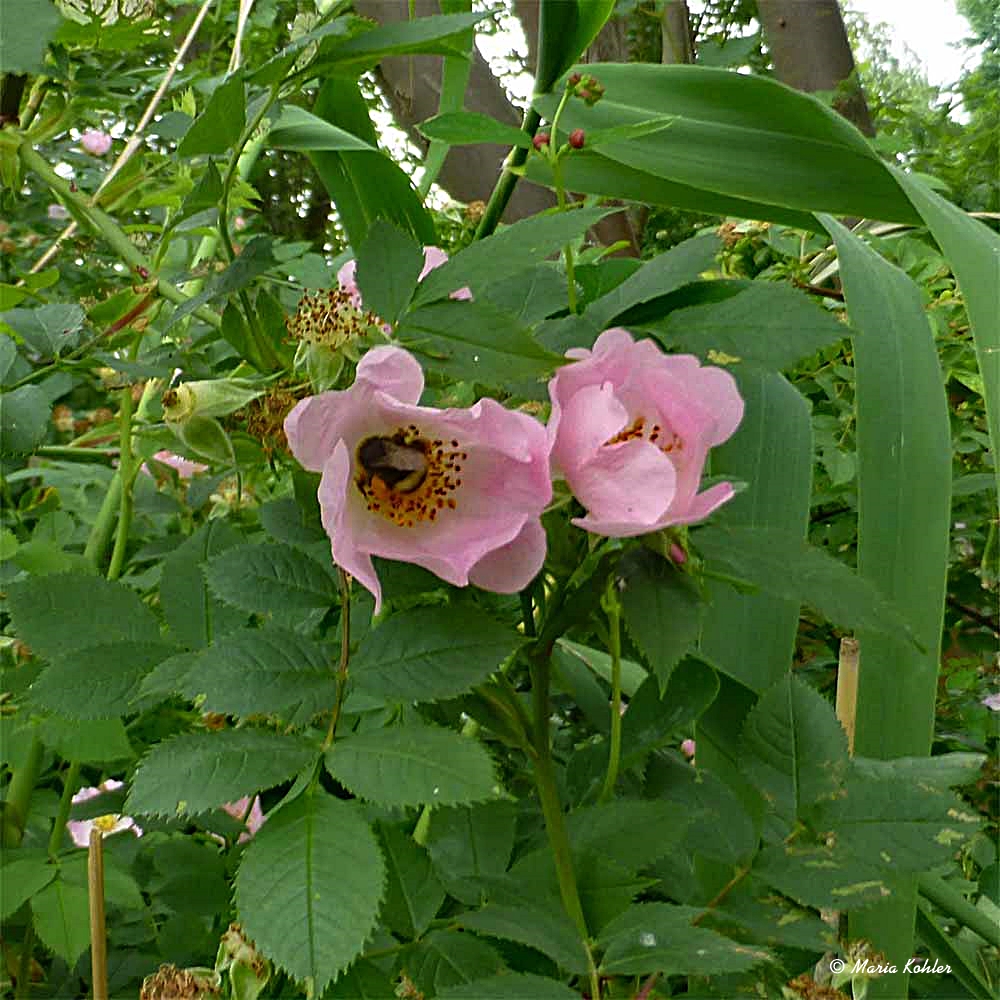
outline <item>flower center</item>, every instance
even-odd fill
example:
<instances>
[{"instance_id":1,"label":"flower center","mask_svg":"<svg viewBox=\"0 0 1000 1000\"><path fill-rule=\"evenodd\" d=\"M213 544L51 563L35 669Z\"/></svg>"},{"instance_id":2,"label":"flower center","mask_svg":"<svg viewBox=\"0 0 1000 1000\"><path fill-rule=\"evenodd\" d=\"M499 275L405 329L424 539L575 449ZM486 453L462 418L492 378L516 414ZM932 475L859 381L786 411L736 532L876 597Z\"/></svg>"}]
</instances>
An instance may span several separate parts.
<instances>
[{"instance_id":1,"label":"flower center","mask_svg":"<svg viewBox=\"0 0 1000 1000\"><path fill-rule=\"evenodd\" d=\"M93 822L95 827L105 834L112 832L116 824L120 820L120 816L115 814L106 814L95 818Z\"/></svg>"},{"instance_id":2,"label":"flower center","mask_svg":"<svg viewBox=\"0 0 1000 1000\"><path fill-rule=\"evenodd\" d=\"M293 340L319 345L335 350L365 334L370 326L377 325L380 321L374 314L360 310L353 305L350 293L343 289L337 288L310 294L305 294L300 301L295 315L286 320L286 327Z\"/></svg>"},{"instance_id":3,"label":"flower center","mask_svg":"<svg viewBox=\"0 0 1000 1000\"><path fill-rule=\"evenodd\" d=\"M671 431L664 432L660 424L653 424L647 433L645 417L640 416L608 440L604 445L611 445L635 439L646 439L659 447L662 452L669 454L673 452L683 450L683 442L680 437Z\"/></svg>"},{"instance_id":4,"label":"flower center","mask_svg":"<svg viewBox=\"0 0 1000 1000\"><path fill-rule=\"evenodd\" d=\"M457 508L457 502L453 495L462 485L460 462L468 458L457 440L446 441L424 437L414 424L389 434L367 437L357 446L355 483L369 511L380 514L401 527L414 527L418 522L435 521L440 510Z\"/></svg>"}]
</instances>

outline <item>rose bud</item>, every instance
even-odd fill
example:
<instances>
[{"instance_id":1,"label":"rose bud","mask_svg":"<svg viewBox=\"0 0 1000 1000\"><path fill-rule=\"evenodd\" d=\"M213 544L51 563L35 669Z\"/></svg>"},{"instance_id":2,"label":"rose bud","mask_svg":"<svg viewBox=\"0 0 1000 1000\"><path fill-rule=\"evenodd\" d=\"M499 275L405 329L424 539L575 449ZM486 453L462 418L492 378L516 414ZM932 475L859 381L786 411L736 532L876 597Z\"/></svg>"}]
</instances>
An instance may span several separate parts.
<instances>
[{"instance_id":1,"label":"rose bud","mask_svg":"<svg viewBox=\"0 0 1000 1000\"><path fill-rule=\"evenodd\" d=\"M549 145L550 137L548 133L539 133L532 138L533 145L536 150L540 150L544 147Z\"/></svg>"},{"instance_id":2,"label":"rose bud","mask_svg":"<svg viewBox=\"0 0 1000 1000\"><path fill-rule=\"evenodd\" d=\"M580 149L584 147L585 139L585 134L583 129L578 128L569 133L568 141L570 146L575 149Z\"/></svg>"}]
</instances>

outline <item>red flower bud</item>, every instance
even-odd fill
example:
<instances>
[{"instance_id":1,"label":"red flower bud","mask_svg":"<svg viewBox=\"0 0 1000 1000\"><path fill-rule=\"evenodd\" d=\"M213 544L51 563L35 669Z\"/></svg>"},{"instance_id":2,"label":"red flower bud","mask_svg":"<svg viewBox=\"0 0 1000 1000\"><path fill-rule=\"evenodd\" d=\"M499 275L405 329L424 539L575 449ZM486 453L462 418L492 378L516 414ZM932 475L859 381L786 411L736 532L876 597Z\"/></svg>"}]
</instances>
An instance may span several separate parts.
<instances>
[{"instance_id":1,"label":"red flower bud","mask_svg":"<svg viewBox=\"0 0 1000 1000\"><path fill-rule=\"evenodd\" d=\"M568 141L570 146L575 149L579 149L583 148L585 141L585 134L583 129L578 128L569 133Z\"/></svg>"},{"instance_id":2,"label":"red flower bud","mask_svg":"<svg viewBox=\"0 0 1000 1000\"><path fill-rule=\"evenodd\" d=\"M574 73L568 78L568 83L570 87L575 87L580 83L581 79L581 75L578 73Z\"/></svg>"},{"instance_id":3,"label":"red flower bud","mask_svg":"<svg viewBox=\"0 0 1000 1000\"><path fill-rule=\"evenodd\" d=\"M545 133L539 133L534 136L532 141L535 149L540 150L549 144L550 140L549 134Z\"/></svg>"},{"instance_id":4,"label":"red flower bud","mask_svg":"<svg viewBox=\"0 0 1000 1000\"><path fill-rule=\"evenodd\" d=\"M585 102L589 102L594 98L590 91L585 88L583 88L577 91L577 96L584 100Z\"/></svg>"}]
</instances>

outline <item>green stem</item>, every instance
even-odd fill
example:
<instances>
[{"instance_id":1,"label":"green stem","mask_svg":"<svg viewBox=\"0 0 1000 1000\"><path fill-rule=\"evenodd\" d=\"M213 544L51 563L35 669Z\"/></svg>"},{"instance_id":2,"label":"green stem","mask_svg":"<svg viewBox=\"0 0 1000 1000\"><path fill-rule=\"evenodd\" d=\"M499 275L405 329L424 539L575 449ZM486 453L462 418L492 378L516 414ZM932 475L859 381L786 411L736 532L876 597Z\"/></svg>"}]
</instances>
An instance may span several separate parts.
<instances>
[{"instance_id":1,"label":"green stem","mask_svg":"<svg viewBox=\"0 0 1000 1000\"><path fill-rule=\"evenodd\" d=\"M38 457L52 460L76 462L84 464L96 464L111 465L118 453L113 449L106 449L50 445L37 448L34 453Z\"/></svg>"},{"instance_id":2,"label":"green stem","mask_svg":"<svg viewBox=\"0 0 1000 1000\"><path fill-rule=\"evenodd\" d=\"M132 445L132 429L133 403L131 386L127 385L121 392L121 400L119 416L119 446L120 450L119 467L121 486L118 519L113 551L107 575L108 580L116 580L121 574L124 564L129 532L132 523L134 483L137 472Z\"/></svg>"},{"instance_id":3,"label":"green stem","mask_svg":"<svg viewBox=\"0 0 1000 1000\"><path fill-rule=\"evenodd\" d=\"M612 683L610 741L609 761L604 783L599 798L600 803L606 801L612 797L617 782L620 764L622 727L621 698L621 656L620 623L621 611L613 577L609 582L605 602L605 608L608 618L608 628L611 659Z\"/></svg>"},{"instance_id":4,"label":"green stem","mask_svg":"<svg viewBox=\"0 0 1000 1000\"><path fill-rule=\"evenodd\" d=\"M46 94L51 84L51 80L45 76L39 76L35 80L26 103L24 111L21 116L21 122L20 126L23 131L27 131L40 109Z\"/></svg>"},{"instance_id":5,"label":"green stem","mask_svg":"<svg viewBox=\"0 0 1000 1000\"><path fill-rule=\"evenodd\" d=\"M99 569L112 536L122 493L122 481L121 470L117 469L113 476L87 541L84 553L85 559L93 566Z\"/></svg>"},{"instance_id":6,"label":"green stem","mask_svg":"<svg viewBox=\"0 0 1000 1000\"><path fill-rule=\"evenodd\" d=\"M9 784L4 805L3 824L0 830L0 839L4 848L17 847L21 842L29 813L31 801L41 765L43 753L43 745L38 735L37 726L33 726L30 746L22 767L15 770Z\"/></svg>"},{"instance_id":7,"label":"green stem","mask_svg":"<svg viewBox=\"0 0 1000 1000\"><path fill-rule=\"evenodd\" d=\"M918 887L919 893L941 910L967 928L977 934L994 947L1000 948L1000 925L985 912L980 910L968 901L964 895L939 876L928 874L919 877Z\"/></svg>"},{"instance_id":8,"label":"green stem","mask_svg":"<svg viewBox=\"0 0 1000 1000\"><path fill-rule=\"evenodd\" d=\"M552 121L550 139L547 152L553 171L553 179L559 211L567 211L567 203L561 165L562 157L568 148L567 146L557 147L559 121L572 93L568 82ZM563 249L566 269L568 306L570 313L577 313L577 300L575 282L575 267L573 247L568 242Z\"/></svg>"},{"instance_id":9,"label":"green stem","mask_svg":"<svg viewBox=\"0 0 1000 1000\"><path fill-rule=\"evenodd\" d=\"M515 186L519 178L515 170L524 164L529 151L520 147L514 147L509 154L507 162L493 191L475 236L477 240L485 238L494 232L512 195ZM528 108L525 113L520 130L530 138L534 138L542 118L533 108Z\"/></svg>"},{"instance_id":10,"label":"green stem","mask_svg":"<svg viewBox=\"0 0 1000 1000\"><path fill-rule=\"evenodd\" d=\"M323 744L323 750L327 749L333 744L347 690L348 672L350 653L350 609L351 579L344 570L338 568L341 602L341 647L337 675L337 685L335 701L327 734Z\"/></svg>"},{"instance_id":11,"label":"green stem","mask_svg":"<svg viewBox=\"0 0 1000 1000\"><path fill-rule=\"evenodd\" d=\"M63 789L58 810L51 833L48 848L49 855L54 857L58 854L62 844L67 822L72 806L72 799L77 789L77 784L79 779L80 765L78 761L71 761L64 777Z\"/></svg>"},{"instance_id":12,"label":"green stem","mask_svg":"<svg viewBox=\"0 0 1000 1000\"><path fill-rule=\"evenodd\" d=\"M591 998L597 1000L600 996L600 983L589 945L589 934L573 867L570 845L559 796L551 750L549 729L551 664L547 653L538 653L530 657L535 730L534 739L534 775L548 838L552 849L560 892L564 908L578 930L588 955Z\"/></svg>"},{"instance_id":13,"label":"green stem","mask_svg":"<svg viewBox=\"0 0 1000 1000\"><path fill-rule=\"evenodd\" d=\"M25 140L18 148L19 157L26 168L34 172L80 216L84 218L103 236L105 240L134 273L144 276L152 272L152 264L138 249L112 218L100 209L92 205L55 172L49 163ZM165 279L159 278L155 280L157 290L162 297L177 304L185 304L189 297ZM216 328L221 327L221 317L206 306L201 306L193 311L203 321Z\"/></svg>"}]
</instances>

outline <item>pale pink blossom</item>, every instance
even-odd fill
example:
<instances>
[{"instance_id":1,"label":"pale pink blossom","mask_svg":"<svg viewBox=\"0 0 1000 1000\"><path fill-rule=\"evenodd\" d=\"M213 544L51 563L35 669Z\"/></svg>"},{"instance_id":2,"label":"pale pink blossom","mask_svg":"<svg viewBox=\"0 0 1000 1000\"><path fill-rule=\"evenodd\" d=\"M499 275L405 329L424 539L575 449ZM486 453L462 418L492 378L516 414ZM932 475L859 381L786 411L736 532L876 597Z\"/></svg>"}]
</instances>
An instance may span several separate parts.
<instances>
[{"instance_id":1,"label":"pale pink blossom","mask_svg":"<svg viewBox=\"0 0 1000 1000\"><path fill-rule=\"evenodd\" d=\"M372 563L372 556L415 563L457 587L472 583L495 592L512 593L524 587L542 567L546 545L540 515L552 496L545 429L528 414L509 411L492 399L483 399L468 409L437 409L416 405L425 385L421 366L406 350L384 345L368 352L359 363L355 382L348 390L326 392L299 402L283 425L293 454L306 469L323 473L319 493L323 524L332 541L333 560L376 596L376 611L381 605L381 588Z\"/></svg>"},{"instance_id":2,"label":"pale pink blossom","mask_svg":"<svg viewBox=\"0 0 1000 1000\"><path fill-rule=\"evenodd\" d=\"M112 137L103 131L92 129L87 129L81 136L80 143L83 149L88 153L94 156L104 156L111 149L112 143Z\"/></svg>"},{"instance_id":3,"label":"pale pink blossom","mask_svg":"<svg viewBox=\"0 0 1000 1000\"><path fill-rule=\"evenodd\" d=\"M696 740L688 738L682 741L680 745L681 752L688 758L693 759L696 751Z\"/></svg>"},{"instance_id":4,"label":"pale pink blossom","mask_svg":"<svg viewBox=\"0 0 1000 1000\"><path fill-rule=\"evenodd\" d=\"M351 295L351 304L360 310L362 306L362 297L356 281L356 261L352 260L343 265L338 272L337 277L340 287ZM423 280L430 272L448 261L448 255L438 247L428 246L424 248L424 264L417 280ZM450 298L457 300L468 300L473 298L471 291L467 286L451 293Z\"/></svg>"},{"instance_id":5,"label":"pale pink blossom","mask_svg":"<svg viewBox=\"0 0 1000 1000\"><path fill-rule=\"evenodd\" d=\"M86 820L74 820L67 822L67 829L74 844L80 847L88 847L91 831L96 828L102 831L103 835L107 836L130 829L136 837L141 836L143 831L135 823L133 817L110 813ZM123 782L108 778L100 786L81 788L72 798L72 804L78 804L93 799L105 792L116 790L123 787Z\"/></svg>"},{"instance_id":6,"label":"pale pink blossom","mask_svg":"<svg viewBox=\"0 0 1000 1000\"><path fill-rule=\"evenodd\" d=\"M181 479L189 479L199 473L206 472L210 466L190 460L166 450L161 450L153 455L154 460L175 469ZM143 466L144 471L150 471Z\"/></svg>"},{"instance_id":7,"label":"pale pink blossom","mask_svg":"<svg viewBox=\"0 0 1000 1000\"><path fill-rule=\"evenodd\" d=\"M993 711L1000 711L1000 692L999 692L988 695L980 702L985 706Z\"/></svg>"},{"instance_id":8,"label":"pale pink blossom","mask_svg":"<svg viewBox=\"0 0 1000 1000\"><path fill-rule=\"evenodd\" d=\"M638 536L670 525L698 522L734 495L731 483L719 483L701 494L697 493L708 450L731 437L743 416L743 402L732 376L721 368L701 365L693 355L665 355L652 340L635 341L625 329L615 328L600 334L592 350L574 349L566 353L574 362L559 369L548 385L553 408L548 427L554 473L563 476L588 513L573 523L596 534L614 537Z\"/></svg>"},{"instance_id":9,"label":"pale pink blossom","mask_svg":"<svg viewBox=\"0 0 1000 1000\"><path fill-rule=\"evenodd\" d=\"M47 217L51 220L58 221L62 221L69 218L70 213L62 204L56 203L48 204L47 213Z\"/></svg>"},{"instance_id":10,"label":"pale pink blossom","mask_svg":"<svg viewBox=\"0 0 1000 1000\"><path fill-rule=\"evenodd\" d=\"M235 819L243 821L247 831L239 835L238 843L246 843L258 831L266 819L262 809L259 796L254 797L253 804L248 814L247 809L250 804L250 800L248 796L222 806L223 810Z\"/></svg>"}]
</instances>

